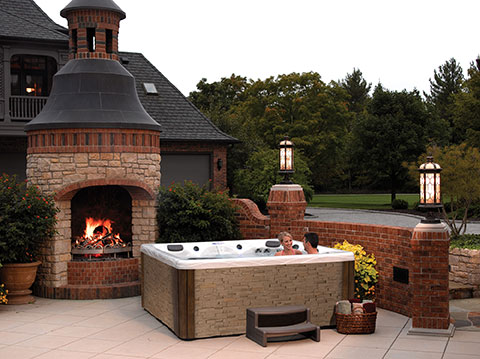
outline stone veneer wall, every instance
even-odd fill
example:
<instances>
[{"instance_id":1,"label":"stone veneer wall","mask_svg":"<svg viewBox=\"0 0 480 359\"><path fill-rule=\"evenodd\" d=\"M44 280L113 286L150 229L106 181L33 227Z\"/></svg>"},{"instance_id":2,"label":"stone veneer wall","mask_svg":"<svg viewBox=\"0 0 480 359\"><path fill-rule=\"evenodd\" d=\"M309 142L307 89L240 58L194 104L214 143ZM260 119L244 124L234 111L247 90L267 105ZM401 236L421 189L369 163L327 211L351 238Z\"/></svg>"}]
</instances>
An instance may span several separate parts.
<instances>
[{"instance_id":1,"label":"stone veneer wall","mask_svg":"<svg viewBox=\"0 0 480 359\"><path fill-rule=\"evenodd\" d=\"M454 282L459 283L473 287L473 297L480 297L480 250L475 250L460 248L450 248L449 253L449 260L450 266L449 275L449 279Z\"/></svg>"},{"instance_id":2,"label":"stone veneer wall","mask_svg":"<svg viewBox=\"0 0 480 359\"><path fill-rule=\"evenodd\" d=\"M160 153L110 153L106 152L98 153L64 153L28 153L27 158L27 177L31 184L37 185L47 193L56 193L56 202L61 211L58 215L57 235L52 239L46 242L41 251L41 258L42 264L38 273L38 284L50 287L59 287L67 284L67 264L71 259L71 199L77 190L88 186L105 185L115 185L124 186L132 197L132 231L133 253L134 257L139 257L141 244L153 242L157 234L156 217L156 190L160 185Z\"/></svg>"},{"instance_id":3,"label":"stone veneer wall","mask_svg":"<svg viewBox=\"0 0 480 359\"><path fill-rule=\"evenodd\" d=\"M246 309L252 307L303 305L310 308L312 315L311 319L312 323L322 326L332 326L335 303L340 300L344 299L342 290L344 262L330 263L293 264L286 265L195 270L195 338L201 338L219 335L228 335L245 333L246 323Z\"/></svg>"}]
</instances>

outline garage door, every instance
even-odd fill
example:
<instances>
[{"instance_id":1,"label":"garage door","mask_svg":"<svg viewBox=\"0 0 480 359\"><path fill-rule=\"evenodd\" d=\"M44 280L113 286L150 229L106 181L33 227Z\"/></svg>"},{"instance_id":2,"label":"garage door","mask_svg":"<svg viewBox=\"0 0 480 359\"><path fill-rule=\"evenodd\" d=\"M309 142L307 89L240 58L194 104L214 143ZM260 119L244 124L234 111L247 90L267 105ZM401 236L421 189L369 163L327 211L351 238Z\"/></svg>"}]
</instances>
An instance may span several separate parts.
<instances>
[{"instance_id":1,"label":"garage door","mask_svg":"<svg viewBox=\"0 0 480 359\"><path fill-rule=\"evenodd\" d=\"M200 185L206 184L209 180L211 171L210 166L210 155L207 154L199 155L167 154L161 154L161 182L162 186L168 186L173 182L178 182L182 183L186 180L189 180Z\"/></svg>"}]
</instances>

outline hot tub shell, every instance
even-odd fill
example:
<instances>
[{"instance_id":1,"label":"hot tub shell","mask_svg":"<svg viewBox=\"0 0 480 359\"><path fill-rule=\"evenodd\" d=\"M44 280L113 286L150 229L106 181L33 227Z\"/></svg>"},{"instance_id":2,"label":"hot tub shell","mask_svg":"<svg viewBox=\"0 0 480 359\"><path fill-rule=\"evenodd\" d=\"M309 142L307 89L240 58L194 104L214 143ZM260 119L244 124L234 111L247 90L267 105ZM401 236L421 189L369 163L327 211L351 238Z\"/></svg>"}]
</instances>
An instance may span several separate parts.
<instances>
[{"instance_id":1,"label":"hot tub shell","mask_svg":"<svg viewBox=\"0 0 480 359\"><path fill-rule=\"evenodd\" d=\"M267 240L245 240L220 243L183 243L181 251L169 252L166 244L150 244L142 246L142 305L145 309L171 329L181 339L190 339L239 334L245 333L246 325L246 309L252 307L304 305L311 310L311 322L320 326L334 325L334 305L339 300L353 297L353 278L354 260L353 253L320 246L321 254L292 256L244 257L217 259L186 259L190 258L205 258L212 255L212 250L223 249L228 257L237 251L240 255L252 253L256 251L275 250L266 246ZM302 242L293 241L302 249ZM196 246L198 251L192 250Z\"/></svg>"}]
</instances>

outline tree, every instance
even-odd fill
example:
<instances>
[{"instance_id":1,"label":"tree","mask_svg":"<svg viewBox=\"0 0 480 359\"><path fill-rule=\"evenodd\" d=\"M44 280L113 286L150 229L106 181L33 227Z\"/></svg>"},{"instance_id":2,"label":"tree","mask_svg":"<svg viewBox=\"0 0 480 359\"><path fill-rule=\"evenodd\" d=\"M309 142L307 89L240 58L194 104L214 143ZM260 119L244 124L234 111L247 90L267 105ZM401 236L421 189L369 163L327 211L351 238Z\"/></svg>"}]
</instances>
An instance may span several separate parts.
<instances>
[{"instance_id":1,"label":"tree","mask_svg":"<svg viewBox=\"0 0 480 359\"><path fill-rule=\"evenodd\" d=\"M455 126L457 130L470 146L480 147L480 70L472 64L471 65L468 71L469 78L464 82L464 89L465 90L455 95L454 120Z\"/></svg>"},{"instance_id":2,"label":"tree","mask_svg":"<svg viewBox=\"0 0 480 359\"><path fill-rule=\"evenodd\" d=\"M369 94L371 89L371 83L367 83L363 76L362 72L358 69L354 68L352 74L347 74L344 80L340 81L340 86L346 90L349 96L348 103L348 109L358 114L366 110L366 107L370 98Z\"/></svg>"},{"instance_id":3,"label":"tree","mask_svg":"<svg viewBox=\"0 0 480 359\"><path fill-rule=\"evenodd\" d=\"M335 187L341 182L344 175L344 169L342 165L345 135L352 119L352 115L348 112L346 104L348 95L345 90L335 83L325 84L318 73L310 72L301 74L295 73L256 81L247 89L248 97L243 105L243 111L248 122L247 127L256 129L257 133L269 148L276 148L283 137L287 134L304 155L308 165L312 172L312 185L318 190Z\"/></svg>"},{"instance_id":4,"label":"tree","mask_svg":"<svg viewBox=\"0 0 480 359\"><path fill-rule=\"evenodd\" d=\"M455 95L462 91L462 85L464 81L463 70L453 57L442 65L438 67L438 71L434 69L434 75L433 79L429 79L430 85L430 94L425 94L427 100L432 106L432 115L439 121L444 121L448 126L450 131L449 140L452 143L458 143L461 139L457 131L454 130L454 109ZM436 128L441 128L440 126Z\"/></svg>"},{"instance_id":5,"label":"tree","mask_svg":"<svg viewBox=\"0 0 480 359\"><path fill-rule=\"evenodd\" d=\"M387 182L390 189L392 202L396 197L397 191L407 179L407 168L402 164L406 161L413 161L425 150L425 137L424 130L428 115L425 104L416 90L409 92L405 91L399 92L391 92L378 85L375 90L369 108L369 113L359 119L353 130L355 149L355 159L360 165L365 175L371 184L381 185Z\"/></svg>"},{"instance_id":6,"label":"tree","mask_svg":"<svg viewBox=\"0 0 480 359\"><path fill-rule=\"evenodd\" d=\"M471 204L475 201L480 199L480 183L478 179L480 176L480 153L478 148L467 146L466 142L459 145L453 145L442 148L437 147L431 148L426 152L433 154L435 162L439 163L442 168L441 177L441 187L443 202L449 207L449 211L444 208L442 209L444 220L450 228L452 235L460 235L465 233L468 221L468 211ZM419 163L425 162L426 154L419 159ZM458 217L462 215L460 225L458 225Z\"/></svg>"},{"instance_id":7,"label":"tree","mask_svg":"<svg viewBox=\"0 0 480 359\"><path fill-rule=\"evenodd\" d=\"M340 86L347 92L348 96L347 104L348 110L354 114L351 124L355 123L359 115L365 114L368 104L371 99L369 94L371 89L371 83L367 83L363 76L362 72L358 69L354 68L352 74L347 74L344 80L340 81ZM345 136L345 146L343 151L344 165L342 166L345 170L348 191L351 191L352 187L352 173L358 172L358 165L353 159L354 150L353 135L352 137L351 127L349 127L348 132Z\"/></svg>"}]
</instances>

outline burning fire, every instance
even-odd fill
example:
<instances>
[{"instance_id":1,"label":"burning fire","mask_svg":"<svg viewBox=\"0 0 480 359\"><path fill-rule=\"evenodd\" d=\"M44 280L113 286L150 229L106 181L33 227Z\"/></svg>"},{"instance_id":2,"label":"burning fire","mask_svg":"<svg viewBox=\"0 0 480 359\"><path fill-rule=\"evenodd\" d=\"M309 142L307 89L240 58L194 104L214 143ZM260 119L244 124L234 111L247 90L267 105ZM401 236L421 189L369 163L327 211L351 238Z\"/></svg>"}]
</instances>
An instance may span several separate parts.
<instances>
[{"instance_id":1,"label":"burning fire","mask_svg":"<svg viewBox=\"0 0 480 359\"><path fill-rule=\"evenodd\" d=\"M120 237L119 233L113 235L112 229L112 225L114 222L108 219L96 219L89 217L86 220L86 225L83 237L76 240L76 245L85 247L90 246L95 247L116 246L121 247L125 247L126 245Z\"/></svg>"}]
</instances>

